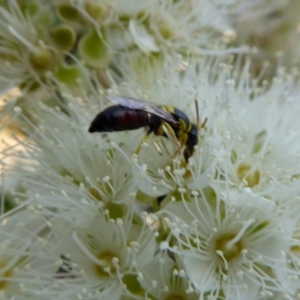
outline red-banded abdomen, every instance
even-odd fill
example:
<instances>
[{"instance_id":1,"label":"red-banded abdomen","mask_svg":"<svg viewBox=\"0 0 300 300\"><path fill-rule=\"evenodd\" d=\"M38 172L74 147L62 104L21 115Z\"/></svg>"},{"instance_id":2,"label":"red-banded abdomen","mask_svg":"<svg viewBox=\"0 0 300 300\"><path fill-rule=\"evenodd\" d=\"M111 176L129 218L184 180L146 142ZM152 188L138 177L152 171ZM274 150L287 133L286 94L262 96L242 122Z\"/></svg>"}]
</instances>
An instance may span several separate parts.
<instances>
[{"instance_id":1,"label":"red-banded abdomen","mask_svg":"<svg viewBox=\"0 0 300 300\"><path fill-rule=\"evenodd\" d=\"M92 122L89 129L89 132L108 132L117 131L132 130L147 126L149 125L149 113L142 110L136 110L119 105L115 105L109 107L98 114Z\"/></svg>"}]
</instances>

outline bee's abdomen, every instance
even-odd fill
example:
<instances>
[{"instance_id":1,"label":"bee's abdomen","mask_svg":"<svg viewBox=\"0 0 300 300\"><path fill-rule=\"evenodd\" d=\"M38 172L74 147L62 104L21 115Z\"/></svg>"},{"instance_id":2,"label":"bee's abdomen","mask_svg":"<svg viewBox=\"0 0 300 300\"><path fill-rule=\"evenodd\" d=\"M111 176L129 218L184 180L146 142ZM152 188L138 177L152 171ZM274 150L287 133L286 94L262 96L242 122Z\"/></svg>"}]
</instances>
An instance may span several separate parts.
<instances>
[{"instance_id":1,"label":"bee's abdomen","mask_svg":"<svg viewBox=\"0 0 300 300\"><path fill-rule=\"evenodd\" d=\"M89 129L90 132L106 132L117 131L132 130L140 128L149 125L149 116L147 112L140 110L135 110L119 105L114 105L116 106L111 106L99 113L93 121Z\"/></svg>"},{"instance_id":2,"label":"bee's abdomen","mask_svg":"<svg viewBox=\"0 0 300 300\"><path fill-rule=\"evenodd\" d=\"M147 112L140 110L134 110L124 107L120 107L120 109L115 111L114 113L115 123L115 130L132 130L140 128L148 125L149 123L149 116Z\"/></svg>"}]
</instances>

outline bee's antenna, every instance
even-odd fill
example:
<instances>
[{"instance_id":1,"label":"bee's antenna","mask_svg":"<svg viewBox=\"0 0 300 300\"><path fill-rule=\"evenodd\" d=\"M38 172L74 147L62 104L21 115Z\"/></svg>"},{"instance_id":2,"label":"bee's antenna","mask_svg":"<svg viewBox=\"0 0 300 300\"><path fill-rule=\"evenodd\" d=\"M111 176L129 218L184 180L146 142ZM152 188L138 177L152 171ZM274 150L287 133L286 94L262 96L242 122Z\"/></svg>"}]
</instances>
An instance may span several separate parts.
<instances>
[{"instance_id":1,"label":"bee's antenna","mask_svg":"<svg viewBox=\"0 0 300 300\"><path fill-rule=\"evenodd\" d=\"M195 106L196 110L197 122L196 126L197 124L197 130L200 130L200 122L199 111L198 102L196 98L195 101Z\"/></svg>"},{"instance_id":2,"label":"bee's antenna","mask_svg":"<svg viewBox=\"0 0 300 300\"><path fill-rule=\"evenodd\" d=\"M206 117L204 121L200 126L200 122L199 111L198 102L196 98L195 100L196 113L197 117L197 125L196 123L197 129L198 131L206 125L207 119Z\"/></svg>"}]
</instances>

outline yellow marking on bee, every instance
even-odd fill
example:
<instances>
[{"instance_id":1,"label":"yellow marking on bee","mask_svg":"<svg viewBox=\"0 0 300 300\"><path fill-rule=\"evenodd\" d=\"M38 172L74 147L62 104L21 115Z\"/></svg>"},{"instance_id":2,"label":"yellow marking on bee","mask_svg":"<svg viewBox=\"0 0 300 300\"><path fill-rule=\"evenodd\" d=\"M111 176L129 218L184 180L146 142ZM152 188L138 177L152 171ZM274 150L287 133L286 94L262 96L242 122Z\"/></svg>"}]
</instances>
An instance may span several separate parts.
<instances>
[{"instance_id":1,"label":"yellow marking on bee","mask_svg":"<svg viewBox=\"0 0 300 300\"><path fill-rule=\"evenodd\" d=\"M188 135L186 133L182 133L178 138L181 145L183 145L180 147L184 147L182 146L186 145L188 139Z\"/></svg>"},{"instance_id":2,"label":"yellow marking on bee","mask_svg":"<svg viewBox=\"0 0 300 300\"><path fill-rule=\"evenodd\" d=\"M156 134L160 136L162 136L164 134L163 125L165 123L162 123L157 130Z\"/></svg>"},{"instance_id":3,"label":"yellow marking on bee","mask_svg":"<svg viewBox=\"0 0 300 300\"><path fill-rule=\"evenodd\" d=\"M174 107L166 105L164 106L162 106L160 107L170 113L174 113L175 111Z\"/></svg>"},{"instance_id":4,"label":"yellow marking on bee","mask_svg":"<svg viewBox=\"0 0 300 300\"><path fill-rule=\"evenodd\" d=\"M182 131L186 131L187 127L187 124L181 119L179 119L179 121L181 125L180 127Z\"/></svg>"}]
</instances>

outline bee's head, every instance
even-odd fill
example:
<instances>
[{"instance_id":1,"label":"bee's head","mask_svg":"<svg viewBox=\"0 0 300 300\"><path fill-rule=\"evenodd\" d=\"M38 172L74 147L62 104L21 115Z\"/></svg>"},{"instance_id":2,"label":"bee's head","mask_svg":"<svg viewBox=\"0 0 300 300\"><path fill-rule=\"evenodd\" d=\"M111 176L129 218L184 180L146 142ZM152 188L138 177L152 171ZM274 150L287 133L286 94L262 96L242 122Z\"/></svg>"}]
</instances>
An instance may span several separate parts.
<instances>
[{"instance_id":1,"label":"bee's head","mask_svg":"<svg viewBox=\"0 0 300 300\"><path fill-rule=\"evenodd\" d=\"M197 126L194 124L192 124L192 127L189 133L188 134L188 138L186 143L184 152L183 154L186 161L193 155L194 151L194 145L195 147L198 143L198 133Z\"/></svg>"}]
</instances>

